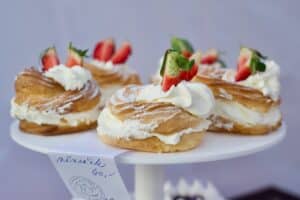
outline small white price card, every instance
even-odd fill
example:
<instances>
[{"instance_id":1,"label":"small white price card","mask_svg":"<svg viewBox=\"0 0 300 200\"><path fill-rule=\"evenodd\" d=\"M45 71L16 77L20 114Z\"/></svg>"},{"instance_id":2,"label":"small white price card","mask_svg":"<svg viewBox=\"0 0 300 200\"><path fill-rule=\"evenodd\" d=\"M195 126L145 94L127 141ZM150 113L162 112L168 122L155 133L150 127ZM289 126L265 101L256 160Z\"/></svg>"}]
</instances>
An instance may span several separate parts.
<instances>
[{"instance_id":1,"label":"small white price card","mask_svg":"<svg viewBox=\"0 0 300 200\"><path fill-rule=\"evenodd\" d=\"M64 182L75 199L76 198L90 200L130 200L129 194L126 188L120 175L114 159L110 157L98 157L77 155L59 154L53 153L55 154L49 154L49 157L52 162L62 178Z\"/></svg>"}]
</instances>

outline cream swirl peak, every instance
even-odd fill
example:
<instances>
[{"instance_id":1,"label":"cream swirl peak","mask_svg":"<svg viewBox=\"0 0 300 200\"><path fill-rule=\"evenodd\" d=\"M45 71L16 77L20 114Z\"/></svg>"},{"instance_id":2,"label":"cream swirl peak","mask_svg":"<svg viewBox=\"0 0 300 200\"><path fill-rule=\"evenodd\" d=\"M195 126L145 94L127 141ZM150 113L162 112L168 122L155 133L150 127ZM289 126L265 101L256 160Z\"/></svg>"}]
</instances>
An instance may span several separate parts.
<instances>
[{"instance_id":1,"label":"cream swirl peak","mask_svg":"<svg viewBox=\"0 0 300 200\"><path fill-rule=\"evenodd\" d=\"M43 74L45 75L45 76L53 79L65 88L65 90L79 90L84 87L84 86L88 81L92 79L91 73L87 70L80 66L78 66L68 67L62 64L61 64L51 68Z\"/></svg>"}]
</instances>

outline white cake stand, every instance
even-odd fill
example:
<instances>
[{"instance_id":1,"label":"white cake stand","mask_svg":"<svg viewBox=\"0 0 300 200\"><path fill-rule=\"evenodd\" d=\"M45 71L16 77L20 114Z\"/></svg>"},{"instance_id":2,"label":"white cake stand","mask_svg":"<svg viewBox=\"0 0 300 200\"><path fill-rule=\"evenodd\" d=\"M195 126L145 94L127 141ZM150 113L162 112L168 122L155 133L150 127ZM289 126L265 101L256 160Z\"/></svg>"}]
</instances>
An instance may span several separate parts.
<instances>
[{"instance_id":1,"label":"white cake stand","mask_svg":"<svg viewBox=\"0 0 300 200\"><path fill-rule=\"evenodd\" d=\"M280 142L286 136L286 126L284 122L281 127L276 131L264 136L242 136L225 134L207 133L201 145L197 148L190 151L179 153L158 154L152 153L147 153L131 151L124 152L116 157L116 162L135 165L135 196L137 200L151 200L162 199L163 193L163 186L164 178L163 165L168 164L172 164L195 163L228 159L247 155L264 150ZM92 156L101 156L101 152L107 151L114 148L105 145L99 141L95 130L85 132L80 134L76 134L61 136L47 137L25 134L19 130L17 121L11 124L11 136L16 143L34 151L47 154L54 153L61 153Z\"/></svg>"}]
</instances>

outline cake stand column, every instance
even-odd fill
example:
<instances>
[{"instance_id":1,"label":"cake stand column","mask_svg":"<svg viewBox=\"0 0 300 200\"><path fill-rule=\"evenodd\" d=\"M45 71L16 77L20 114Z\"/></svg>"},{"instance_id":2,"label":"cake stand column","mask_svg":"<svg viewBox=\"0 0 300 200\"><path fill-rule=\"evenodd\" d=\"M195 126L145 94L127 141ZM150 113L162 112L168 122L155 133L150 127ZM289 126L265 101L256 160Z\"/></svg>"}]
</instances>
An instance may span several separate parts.
<instances>
[{"instance_id":1,"label":"cake stand column","mask_svg":"<svg viewBox=\"0 0 300 200\"><path fill-rule=\"evenodd\" d=\"M163 193L164 173L164 169L162 165L136 165L135 168L135 200L158 200L163 198Z\"/></svg>"}]
</instances>

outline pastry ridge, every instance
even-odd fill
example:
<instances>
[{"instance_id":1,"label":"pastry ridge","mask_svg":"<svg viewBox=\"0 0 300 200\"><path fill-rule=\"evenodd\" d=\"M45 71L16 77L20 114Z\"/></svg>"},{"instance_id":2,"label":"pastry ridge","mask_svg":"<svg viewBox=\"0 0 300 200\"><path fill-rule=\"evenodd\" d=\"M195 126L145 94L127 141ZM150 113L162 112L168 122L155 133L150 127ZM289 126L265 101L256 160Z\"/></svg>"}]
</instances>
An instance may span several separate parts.
<instances>
[{"instance_id":1,"label":"pastry ridge","mask_svg":"<svg viewBox=\"0 0 300 200\"><path fill-rule=\"evenodd\" d=\"M141 81L137 73L131 73L129 74L125 77L121 74L115 71L107 70L99 68L96 66L90 63L85 62L83 65L83 66L91 72L93 77L101 87L106 88L104 87L108 87L111 85L122 85L137 84L137 85L141 84Z\"/></svg>"}]
</instances>

